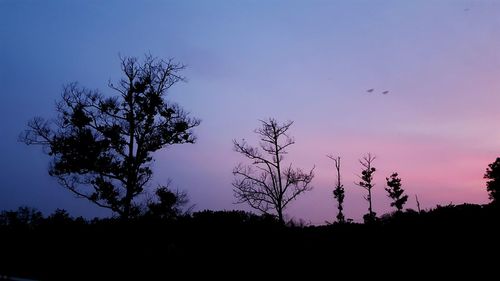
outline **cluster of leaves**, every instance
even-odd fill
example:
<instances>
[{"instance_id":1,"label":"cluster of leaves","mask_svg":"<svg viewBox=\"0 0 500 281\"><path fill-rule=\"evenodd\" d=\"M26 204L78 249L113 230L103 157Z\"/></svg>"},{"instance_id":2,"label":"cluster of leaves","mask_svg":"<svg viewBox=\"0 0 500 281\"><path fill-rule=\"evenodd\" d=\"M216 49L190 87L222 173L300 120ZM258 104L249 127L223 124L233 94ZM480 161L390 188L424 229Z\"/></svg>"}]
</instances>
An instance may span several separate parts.
<instances>
[{"instance_id":1,"label":"cluster of leaves","mask_svg":"<svg viewBox=\"0 0 500 281\"><path fill-rule=\"evenodd\" d=\"M408 195L403 195L405 190L401 188L401 178L398 177L398 173L394 173L389 177L391 178L386 178L387 183L387 187L384 189L388 192L388 196L394 201L390 203L391 207L396 207L396 208L400 213L402 210L404 205L408 199Z\"/></svg>"},{"instance_id":2,"label":"cluster of leaves","mask_svg":"<svg viewBox=\"0 0 500 281\"><path fill-rule=\"evenodd\" d=\"M487 190L489 194L489 198L491 199L493 204L498 204L500 201L500 158L496 158L496 159L493 163L489 164L485 174L484 177L485 179L489 179L486 184Z\"/></svg>"}]
</instances>

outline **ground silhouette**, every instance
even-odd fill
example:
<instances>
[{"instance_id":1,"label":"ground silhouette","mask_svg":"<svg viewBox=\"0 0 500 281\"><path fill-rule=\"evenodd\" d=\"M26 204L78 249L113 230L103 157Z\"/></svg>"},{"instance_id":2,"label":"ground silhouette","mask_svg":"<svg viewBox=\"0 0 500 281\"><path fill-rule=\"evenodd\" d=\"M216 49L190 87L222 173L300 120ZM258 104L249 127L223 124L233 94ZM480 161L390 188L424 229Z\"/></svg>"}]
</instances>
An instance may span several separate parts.
<instances>
[{"instance_id":1,"label":"ground silhouette","mask_svg":"<svg viewBox=\"0 0 500 281\"><path fill-rule=\"evenodd\" d=\"M427 271L431 268L446 269L445 261L455 265L466 263L471 266L480 261L488 264L487 254L499 250L495 239L500 233L500 212L495 205L462 204L442 206L420 212L409 210L384 215L373 224L344 223L316 226L293 225L283 226L271 215L258 215L241 211L202 211L167 219L146 216L126 222L118 219L93 219L73 218L62 209L46 217L40 216L36 210L25 208L14 211L5 211L0 214L0 241L4 241L0 261L0 275L47 280L114 280L122 278L166 278L180 275L191 276L188 270L203 269L204 276L234 276L234 272L262 275L261 266L271 273L289 276L298 273L306 273L315 267L315 273L359 265L359 259L371 257L364 268L377 268L381 270L390 265ZM322 269L317 267L320 263L328 265ZM367 236L371 243L365 243Z\"/></svg>"}]
</instances>

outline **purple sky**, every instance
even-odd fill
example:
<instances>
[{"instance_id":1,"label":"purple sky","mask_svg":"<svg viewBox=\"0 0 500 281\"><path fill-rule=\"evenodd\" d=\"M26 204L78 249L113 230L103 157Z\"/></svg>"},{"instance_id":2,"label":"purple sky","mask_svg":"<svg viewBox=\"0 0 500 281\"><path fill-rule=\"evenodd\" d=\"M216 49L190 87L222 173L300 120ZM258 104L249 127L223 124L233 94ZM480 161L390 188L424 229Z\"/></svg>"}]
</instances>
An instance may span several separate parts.
<instances>
[{"instance_id":1,"label":"purple sky","mask_svg":"<svg viewBox=\"0 0 500 281\"><path fill-rule=\"evenodd\" d=\"M360 169L357 159L369 151L377 156L374 195L374 209L379 215L389 211L389 201L383 188L385 179L393 171L399 171L410 199L406 207L415 208L414 194L418 194L422 208L451 203L484 203L488 201L482 177L487 165L497 157L500 144L500 81L500 1L233 1L103 1L4 1L0 2L0 133L0 209L11 209L23 205L36 207L47 213L58 207L83 216L107 215L106 211L74 197L47 175L48 157L38 148L17 143L17 137L32 116L54 116L54 102L59 98L63 84L74 81L91 88L98 88L109 94L106 82L120 78L118 54L140 56L147 52L160 57L173 57L189 66L184 73L189 82L175 86L168 97L204 121L197 131L198 144L172 146L157 154L153 186L172 178L175 187L186 190L197 209L249 209L244 205L234 205L231 170L242 158L232 150L232 138L256 140L252 132L259 124L258 119L270 117L296 121L290 131L297 141L288 158L298 167L306 169L316 165L313 191L298 198L287 211L288 217L316 224L333 219L336 214L335 203L331 195L334 179L333 166L326 154L341 155L344 163L343 176L346 192L345 213L358 222L367 209L363 190L353 184Z\"/></svg>"}]
</instances>

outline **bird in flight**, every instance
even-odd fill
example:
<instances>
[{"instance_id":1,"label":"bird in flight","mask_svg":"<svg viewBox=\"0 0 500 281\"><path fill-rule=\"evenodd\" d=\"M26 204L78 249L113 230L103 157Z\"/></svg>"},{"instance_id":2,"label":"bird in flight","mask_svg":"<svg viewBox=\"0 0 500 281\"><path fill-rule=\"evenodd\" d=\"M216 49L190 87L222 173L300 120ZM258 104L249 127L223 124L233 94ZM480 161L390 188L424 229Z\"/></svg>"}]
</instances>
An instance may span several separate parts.
<instances>
[{"instance_id":1,"label":"bird in flight","mask_svg":"<svg viewBox=\"0 0 500 281\"><path fill-rule=\"evenodd\" d=\"M374 91L373 87L372 89L368 89L367 91L368 93L372 93Z\"/></svg>"},{"instance_id":2,"label":"bird in flight","mask_svg":"<svg viewBox=\"0 0 500 281\"><path fill-rule=\"evenodd\" d=\"M385 90L387 91L383 91L382 94L384 94L384 95L389 93L389 91Z\"/></svg>"}]
</instances>

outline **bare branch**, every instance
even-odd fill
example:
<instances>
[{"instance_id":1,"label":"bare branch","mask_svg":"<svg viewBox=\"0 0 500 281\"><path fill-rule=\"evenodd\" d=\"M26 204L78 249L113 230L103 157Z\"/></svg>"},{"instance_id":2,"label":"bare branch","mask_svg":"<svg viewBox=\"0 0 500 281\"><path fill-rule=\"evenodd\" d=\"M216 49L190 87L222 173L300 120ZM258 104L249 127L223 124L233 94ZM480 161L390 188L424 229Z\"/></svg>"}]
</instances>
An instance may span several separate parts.
<instances>
[{"instance_id":1,"label":"bare branch","mask_svg":"<svg viewBox=\"0 0 500 281\"><path fill-rule=\"evenodd\" d=\"M284 224L283 215L283 211L291 201L304 192L312 189L310 184L314 176L313 168L308 174L299 169L293 169L291 163L287 168L283 169L283 155L287 153L286 149L294 143L293 139L286 134L293 122L289 121L279 125L275 119L268 120L261 120L261 127L253 131L260 136L259 148L248 145L244 139L240 142L233 140L234 150L250 160L251 164L247 166L238 165L233 171L236 180L233 183L234 193L238 203L248 203L251 207L264 213L274 210L276 213L280 222ZM252 166L261 173L257 177L255 171Z\"/></svg>"}]
</instances>

